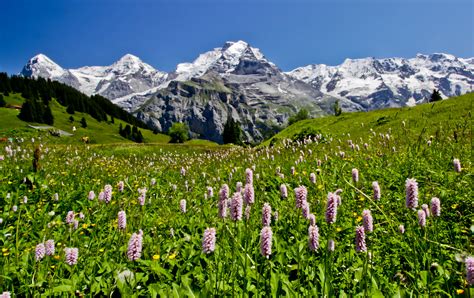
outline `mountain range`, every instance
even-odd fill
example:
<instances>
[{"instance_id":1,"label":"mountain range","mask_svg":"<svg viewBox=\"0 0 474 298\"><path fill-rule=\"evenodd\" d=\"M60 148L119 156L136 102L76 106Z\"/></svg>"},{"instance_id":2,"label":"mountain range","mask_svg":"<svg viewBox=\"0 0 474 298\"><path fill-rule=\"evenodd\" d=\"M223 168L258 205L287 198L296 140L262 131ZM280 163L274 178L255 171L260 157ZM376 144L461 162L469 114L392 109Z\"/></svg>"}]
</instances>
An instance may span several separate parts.
<instances>
[{"instance_id":1,"label":"mountain range","mask_svg":"<svg viewBox=\"0 0 474 298\"><path fill-rule=\"evenodd\" d=\"M225 123L229 116L240 122L245 135L244 139L251 142L260 141L286 124L288 117L305 107L313 117L332 113L333 105L337 99L344 111L361 111L388 107L411 106L427 100L434 89L439 89L443 98L471 92L474 81L474 58L463 59L447 54L418 55L414 58L348 59L338 66L319 64L305 66L285 73L262 54L260 50L243 41L226 42L223 46L199 55L193 62L178 64L175 71L168 73L155 69L129 53L110 66L90 66L74 69L64 69L42 53L30 59L21 72L23 76L48 78L65 83L89 95L100 94L130 112L156 130L166 132L175 121L189 124L192 135L222 143L222 134Z\"/></svg>"}]
</instances>

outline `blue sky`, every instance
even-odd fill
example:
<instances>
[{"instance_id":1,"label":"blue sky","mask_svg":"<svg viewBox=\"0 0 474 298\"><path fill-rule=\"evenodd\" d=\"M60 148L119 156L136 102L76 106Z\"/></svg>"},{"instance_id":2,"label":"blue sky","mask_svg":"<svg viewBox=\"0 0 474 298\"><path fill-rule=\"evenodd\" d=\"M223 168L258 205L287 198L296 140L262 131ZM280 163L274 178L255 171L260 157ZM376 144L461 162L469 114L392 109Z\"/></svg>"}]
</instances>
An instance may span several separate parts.
<instances>
[{"instance_id":1,"label":"blue sky","mask_svg":"<svg viewBox=\"0 0 474 298\"><path fill-rule=\"evenodd\" d=\"M38 53L44 53L66 69L88 65L109 65L128 52L136 55L159 70L172 71L177 63L192 61L201 53L224 44L228 40L244 40L260 50L284 71L312 63L341 64L345 58L378 57L412 57L418 53L446 52L462 57L474 57L474 1L470 0L253 0L168 0L161 1L127 0L64 0L48 1L1 0L0 5L0 71L6 71L11 74L19 72L28 59Z\"/></svg>"}]
</instances>

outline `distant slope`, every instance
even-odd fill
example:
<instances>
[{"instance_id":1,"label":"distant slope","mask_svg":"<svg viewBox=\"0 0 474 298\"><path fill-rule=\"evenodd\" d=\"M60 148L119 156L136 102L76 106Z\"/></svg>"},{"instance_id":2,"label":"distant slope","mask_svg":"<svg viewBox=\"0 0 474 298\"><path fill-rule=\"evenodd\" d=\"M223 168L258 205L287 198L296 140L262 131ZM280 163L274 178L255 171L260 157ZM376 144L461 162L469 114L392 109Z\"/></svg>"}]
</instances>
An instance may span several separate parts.
<instances>
[{"instance_id":1,"label":"distant slope","mask_svg":"<svg viewBox=\"0 0 474 298\"><path fill-rule=\"evenodd\" d=\"M19 110L12 108L0 108L0 137L21 137L28 138L41 136L40 137L50 143L73 144L77 144L82 143L81 138L88 137L91 144L132 143L132 141L124 138L119 135L119 125L127 126L128 123L119 119L114 119L114 124L109 121L98 121L86 113L75 112L73 115L68 114L65 107L61 105L54 99L50 103L54 118L53 127L73 134L71 137L52 137L48 131L39 131L28 127L28 124L43 126L47 126L44 124L28 123L23 121L18 118ZM140 129L144 137L146 143L166 143L170 140L169 136L161 134L155 134L151 131L146 129ZM8 105L14 105L19 106L26 100L19 94L13 93L4 98ZM80 122L82 117L86 118L87 128L82 128ZM74 118L74 123L69 121L70 116ZM76 132L72 131L75 126Z\"/></svg>"},{"instance_id":2,"label":"distant slope","mask_svg":"<svg viewBox=\"0 0 474 298\"><path fill-rule=\"evenodd\" d=\"M298 122L288 127L271 138L262 143L263 146L268 145L276 145L281 144L284 139L297 139L301 136L318 133L320 133L328 137L333 137L338 138L344 134L349 134L351 139L362 148L363 144L360 143L360 138L367 135L372 129L375 134L383 133L387 133L388 129L392 129L392 133L403 134L403 129L408 129L412 132L423 134L426 138L432 135L435 135L440 126L453 128L453 142L455 138L455 131L464 130L472 130L472 116L474 97L474 93L469 93L465 95L451 98L433 103L422 104L414 107L395 108L391 108L366 112L344 113L338 117L334 116L329 116L315 119L311 119Z\"/></svg>"}]
</instances>

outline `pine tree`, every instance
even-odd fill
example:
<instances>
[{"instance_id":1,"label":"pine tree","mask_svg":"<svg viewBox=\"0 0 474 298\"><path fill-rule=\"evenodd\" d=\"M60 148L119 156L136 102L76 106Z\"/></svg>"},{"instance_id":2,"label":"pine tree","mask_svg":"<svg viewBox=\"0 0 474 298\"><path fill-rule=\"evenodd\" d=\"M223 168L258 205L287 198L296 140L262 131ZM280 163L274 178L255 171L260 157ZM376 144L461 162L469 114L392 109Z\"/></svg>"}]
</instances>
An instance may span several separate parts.
<instances>
[{"instance_id":1,"label":"pine tree","mask_svg":"<svg viewBox=\"0 0 474 298\"><path fill-rule=\"evenodd\" d=\"M72 123L75 121L74 117L72 116L69 117L69 122Z\"/></svg>"},{"instance_id":2,"label":"pine tree","mask_svg":"<svg viewBox=\"0 0 474 298\"><path fill-rule=\"evenodd\" d=\"M80 122L81 123L81 127L83 128L87 128L87 123L85 118L83 116Z\"/></svg>"},{"instance_id":3,"label":"pine tree","mask_svg":"<svg viewBox=\"0 0 474 298\"><path fill-rule=\"evenodd\" d=\"M433 102L442 100L441 94L440 94L439 90L434 89L432 94L430 98L430 102Z\"/></svg>"},{"instance_id":4,"label":"pine tree","mask_svg":"<svg viewBox=\"0 0 474 298\"><path fill-rule=\"evenodd\" d=\"M27 99L24 104L23 104L19 115L17 116L22 120L28 122L35 122L35 117L34 104L32 100L28 99Z\"/></svg>"},{"instance_id":5,"label":"pine tree","mask_svg":"<svg viewBox=\"0 0 474 298\"><path fill-rule=\"evenodd\" d=\"M70 114L74 114L75 112L74 107L72 105L68 105L67 109L66 110L67 113Z\"/></svg>"},{"instance_id":6,"label":"pine tree","mask_svg":"<svg viewBox=\"0 0 474 298\"><path fill-rule=\"evenodd\" d=\"M334 102L334 112L335 116L337 116L341 115L342 111L342 110L339 104L339 100L336 100L335 104Z\"/></svg>"},{"instance_id":7,"label":"pine tree","mask_svg":"<svg viewBox=\"0 0 474 298\"><path fill-rule=\"evenodd\" d=\"M2 94L0 94L0 107L5 107L6 105L6 100L5 102L4 98Z\"/></svg>"},{"instance_id":8,"label":"pine tree","mask_svg":"<svg viewBox=\"0 0 474 298\"><path fill-rule=\"evenodd\" d=\"M119 133L121 136L125 136L123 134L123 127L121 122L119 125Z\"/></svg>"},{"instance_id":9,"label":"pine tree","mask_svg":"<svg viewBox=\"0 0 474 298\"><path fill-rule=\"evenodd\" d=\"M47 105L44 110L43 117L44 124L45 123L49 125L53 125L54 123L54 118L51 109L49 105Z\"/></svg>"},{"instance_id":10,"label":"pine tree","mask_svg":"<svg viewBox=\"0 0 474 298\"><path fill-rule=\"evenodd\" d=\"M232 143L233 144L241 145L242 143L241 137L242 131L239 123L235 121L232 117L228 117L226 124L224 125L223 138L223 143L226 144Z\"/></svg>"},{"instance_id":11,"label":"pine tree","mask_svg":"<svg viewBox=\"0 0 474 298\"><path fill-rule=\"evenodd\" d=\"M132 130L129 124L127 124L124 129L123 132L124 135L123 136L128 139L130 139L132 134Z\"/></svg>"}]
</instances>

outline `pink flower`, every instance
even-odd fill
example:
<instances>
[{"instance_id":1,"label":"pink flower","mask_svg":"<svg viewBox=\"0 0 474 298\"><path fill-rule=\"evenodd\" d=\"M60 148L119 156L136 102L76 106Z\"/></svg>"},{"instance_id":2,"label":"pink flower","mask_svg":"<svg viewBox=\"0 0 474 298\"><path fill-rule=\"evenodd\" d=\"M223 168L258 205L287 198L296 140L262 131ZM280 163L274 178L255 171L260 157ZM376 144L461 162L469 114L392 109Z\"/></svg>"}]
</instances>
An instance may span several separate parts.
<instances>
[{"instance_id":1,"label":"pink flower","mask_svg":"<svg viewBox=\"0 0 474 298\"><path fill-rule=\"evenodd\" d=\"M77 264L78 258L78 248L65 248L65 263L71 266Z\"/></svg>"},{"instance_id":2,"label":"pink flower","mask_svg":"<svg viewBox=\"0 0 474 298\"><path fill-rule=\"evenodd\" d=\"M415 209L418 205L418 185L415 179L407 179L406 182L406 207L410 209Z\"/></svg>"},{"instance_id":3,"label":"pink flower","mask_svg":"<svg viewBox=\"0 0 474 298\"><path fill-rule=\"evenodd\" d=\"M354 168L352 170L352 179L354 183L357 183L359 180L359 174L358 169Z\"/></svg>"},{"instance_id":4,"label":"pink flower","mask_svg":"<svg viewBox=\"0 0 474 298\"><path fill-rule=\"evenodd\" d=\"M254 203L255 201L254 189L252 184L247 183L245 186L244 191L244 195L245 203L248 205L250 205Z\"/></svg>"},{"instance_id":5,"label":"pink flower","mask_svg":"<svg viewBox=\"0 0 474 298\"><path fill-rule=\"evenodd\" d=\"M242 188L243 186L242 181L241 183L240 181L236 183L236 192L242 193L240 192L242 192Z\"/></svg>"},{"instance_id":6,"label":"pink flower","mask_svg":"<svg viewBox=\"0 0 474 298\"><path fill-rule=\"evenodd\" d=\"M319 230L317 226L315 225L310 225L308 229L308 241L309 249L312 251L317 251L319 247Z\"/></svg>"},{"instance_id":7,"label":"pink flower","mask_svg":"<svg viewBox=\"0 0 474 298\"><path fill-rule=\"evenodd\" d=\"M404 225L399 225L399 232L402 234L404 234L405 230Z\"/></svg>"},{"instance_id":8,"label":"pink flower","mask_svg":"<svg viewBox=\"0 0 474 298\"><path fill-rule=\"evenodd\" d=\"M46 255L50 256L54 255L55 251L55 244L54 240L50 239L45 242L45 251Z\"/></svg>"},{"instance_id":9,"label":"pink flower","mask_svg":"<svg viewBox=\"0 0 474 298\"><path fill-rule=\"evenodd\" d=\"M430 217L430 213L429 208L427 204L422 204L422 206L421 206L423 211L425 212L426 217Z\"/></svg>"},{"instance_id":10,"label":"pink flower","mask_svg":"<svg viewBox=\"0 0 474 298\"><path fill-rule=\"evenodd\" d=\"M180 210L182 213L186 213L186 201L185 199L181 199L180 202Z\"/></svg>"},{"instance_id":11,"label":"pink flower","mask_svg":"<svg viewBox=\"0 0 474 298\"><path fill-rule=\"evenodd\" d=\"M207 228L204 233L202 241L202 249L203 253L207 254L211 253L215 250L216 236L216 232L215 228Z\"/></svg>"},{"instance_id":12,"label":"pink flower","mask_svg":"<svg viewBox=\"0 0 474 298\"><path fill-rule=\"evenodd\" d=\"M295 189L295 200L296 208L302 208L303 201L306 201L307 197L307 190L305 186L300 186L296 188Z\"/></svg>"},{"instance_id":13,"label":"pink flower","mask_svg":"<svg viewBox=\"0 0 474 298\"><path fill-rule=\"evenodd\" d=\"M227 216L227 206L228 204L226 199L222 200L219 200L218 205L219 213L219 217L222 218L226 218Z\"/></svg>"},{"instance_id":14,"label":"pink flower","mask_svg":"<svg viewBox=\"0 0 474 298\"><path fill-rule=\"evenodd\" d=\"M364 227L360 226L356 227L356 236L355 238L356 252L363 252L367 251L366 243L365 238L365 231Z\"/></svg>"},{"instance_id":15,"label":"pink flower","mask_svg":"<svg viewBox=\"0 0 474 298\"><path fill-rule=\"evenodd\" d=\"M46 251L44 243L40 243L36 245L35 252L35 257L36 261L41 261L39 260L43 259L46 254Z\"/></svg>"},{"instance_id":16,"label":"pink flower","mask_svg":"<svg viewBox=\"0 0 474 298\"><path fill-rule=\"evenodd\" d=\"M474 257L470 256L465 259L466 271L466 277L467 283L471 286L473 286L474 284Z\"/></svg>"},{"instance_id":17,"label":"pink flower","mask_svg":"<svg viewBox=\"0 0 474 298\"><path fill-rule=\"evenodd\" d=\"M129 241L127 253L128 258L130 261L134 261L140 259L141 255L142 249L143 231L141 230L140 229L138 233L133 233Z\"/></svg>"},{"instance_id":18,"label":"pink flower","mask_svg":"<svg viewBox=\"0 0 474 298\"><path fill-rule=\"evenodd\" d=\"M91 190L88 195L88 199L91 200L93 200L95 198L95 194L94 191Z\"/></svg>"},{"instance_id":19,"label":"pink flower","mask_svg":"<svg viewBox=\"0 0 474 298\"><path fill-rule=\"evenodd\" d=\"M315 173L310 173L310 182L314 184L316 183L316 177Z\"/></svg>"},{"instance_id":20,"label":"pink flower","mask_svg":"<svg viewBox=\"0 0 474 298\"><path fill-rule=\"evenodd\" d=\"M123 181L119 181L117 185L118 190L119 192L123 192L124 190L124 183Z\"/></svg>"},{"instance_id":21,"label":"pink flower","mask_svg":"<svg viewBox=\"0 0 474 298\"><path fill-rule=\"evenodd\" d=\"M227 184L224 184L219 192L219 198L222 202L222 200L227 200L229 197L229 192L230 192L229 188Z\"/></svg>"},{"instance_id":22,"label":"pink flower","mask_svg":"<svg viewBox=\"0 0 474 298\"><path fill-rule=\"evenodd\" d=\"M214 195L213 188L209 186L208 188L207 186L207 194L208 198L212 198Z\"/></svg>"},{"instance_id":23,"label":"pink flower","mask_svg":"<svg viewBox=\"0 0 474 298\"><path fill-rule=\"evenodd\" d=\"M459 159L453 159L453 163L455 171L459 173L460 173L462 169L461 166Z\"/></svg>"},{"instance_id":24,"label":"pink flower","mask_svg":"<svg viewBox=\"0 0 474 298\"><path fill-rule=\"evenodd\" d=\"M433 197L431 201L431 211L433 215L434 216L439 217L441 212L440 199L436 197Z\"/></svg>"},{"instance_id":25,"label":"pink flower","mask_svg":"<svg viewBox=\"0 0 474 298\"><path fill-rule=\"evenodd\" d=\"M304 202L303 200L302 207L302 214L305 219L309 219L310 211L310 204L305 200Z\"/></svg>"},{"instance_id":26,"label":"pink flower","mask_svg":"<svg viewBox=\"0 0 474 298\"><path fill-rule=\"evenodd\" d=\"M262 256L266 257L267 259L271 255L272 243L272 231L270 227L269 226L265 226L261 231L260 240L260 247Z\"/></svg>"},{"instance_id":27,"label":"pink flower","mask_svg":"<svg viewBox=\"0 0 474 298\"><path fill-rule=\"evenodd\" d=\"M331 238L328 242L328 251L333 252L335 249L335 241L332 239Z\"/></svg>"},{"instance_id":28,"label":"pink flower","mask_svg":"<svg viewBox=\"0 0 474 298\"><path fill-rule=\"evenodd\" d=\"M253 171L249 168L248 168L245 170L246 174L246 184L253 184Z\"/></svg>"},{"instance_id":29,"label":"pink flower","mask_svg":"<svg viewBox=\"0 0 474 298\"><path fill-rule=\"evenodd\" d=\"M280 189L281 198L287 198L288 196L287 188L285 184L281 184Z\"/></svg>"},{"instance_id":30,"label":"pink flower","mask_svg":"<svg viewBox=\"0 0 474 298\"><path fill-rule=\"evenodd\" d=\"M380 186L379 185L377 181L375 181L372 183L373 193L373 198L376 200L380 200L381 196Z\"/></svg>"},{"instance_id":31,"label":"pink flower","mask_svg":"<svg viewBox=\"0 0 474 298\"><path fill-rule=\"evenodd\" d=\"M269 203L265 203L262 209L262 222L263 226L270 226L271 222L271 216L272 212L271 207Z\"/></svg>"},{"instance_id":32,"label":"pink flower","mask_svg":"<svg viewBox=\"0 0 474 298\"><path fill-rule=\"evenodd\" d=\"M119 211L118 214L118 228L121 230L125 230L126 226L126 215L125 211Z\"/></svg>"},{"instance_id":33,"label":"pink flower","mask_svg":"<svg viewBox=\"0 0 474 298\"><path fill-rule=\"evenodd\" d=\"M312 226L316 225L316 218L314 214L310 214L308 218L309 218L310 224L310 225L314 225Z\"/></svg>"},{"instance_id":34,"label":"pink flower","mask_svg":"<svg viewBox=\"0 0 474 298\"><path fill-rule=\"evenodd\" d=\"M112 186L108 184L106 186L105 184L104 191L104 200L107 204L108 203L111 201L112 197Z\"/></svg>"},{"instance_id":35,"label":"pink flower","mask_svg":"<svg viewBox=\"0 0 474 298\"><path fill-rule=\"evenodd\" d=\"M426 215L425 211L421 210L418 210L417 214L418 216L418 222L421 227L425 227L426 225Z\"/></svg>"},{"instance_id":36,"label":"pink flower","mask_svg":"<svg viewBox=\"0 0 474 298\"><path fill-rule=\"evenodd\" d=\"M239 221L242 220L243 202L242 196L240 192L235 192L231 200L230 213L231 219L235 221Z\"/></svg>"},{"instance_id":37,"label":"pink flower","mask_svg":"<svg viewBox=\"0 0 474 298\"><path fill-rule=\"evenodd\" d=\"M74 211L68 211L66 218L66 220L65 220L67 224L72 224L74 220L75 216Z\"/></svg>"},{"instance_id":38,"label":"pink flower","mask_svg":"<svg viewBox=\"0 0 474 298\"><path fill-rule=\"evenodd\" d=\"M337 195L333 194L334 193L329 192L327 198L327 203L325 217L326 215L326 221L328 224L332 224L336 222L337 212L337 208L338 204L337 199Z\"/></svg>"},{"instance_id":39,"label":"pink flower","mask_svg":"<svg viewBox=\"0 0 474 298\"><path fill-rule=\"evenodd\" d=\"M366 232L372 232L373 230L373 219L371 213L371 211L366 209L367 210L363 210L362 216L363 214L363 225Z\"/></svg>"}]
</instances>

